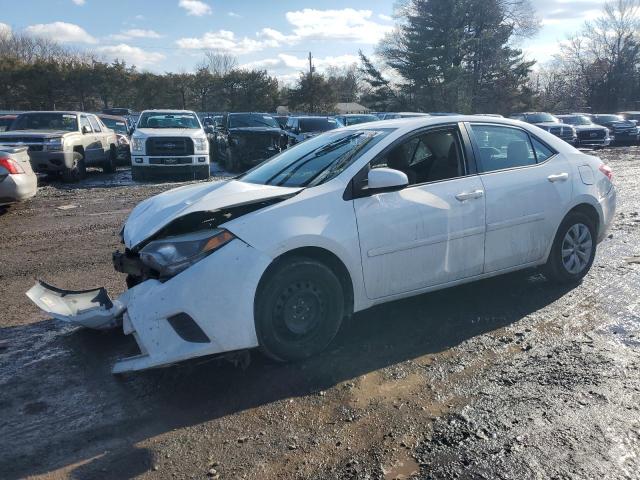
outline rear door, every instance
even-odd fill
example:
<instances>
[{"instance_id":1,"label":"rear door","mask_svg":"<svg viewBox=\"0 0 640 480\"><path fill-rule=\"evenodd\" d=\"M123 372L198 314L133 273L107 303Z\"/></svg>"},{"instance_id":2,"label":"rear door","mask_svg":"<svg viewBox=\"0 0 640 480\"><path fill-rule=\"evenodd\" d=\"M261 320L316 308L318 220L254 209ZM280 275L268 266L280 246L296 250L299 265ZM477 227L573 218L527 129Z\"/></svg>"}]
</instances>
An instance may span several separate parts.
<instances>
[{"instance_id":1,"label":"rear door","mask_svg":"<svg viewBox=\"0 0 640 480\"><path fill-rule=\"evenodd\" d=\"M97 117L93 115L89 115L88 117L93 130L95 135L96 153L97 157L101 160L106 159L107 153L109 150L109 140L107 132Z\"/></svg>"},{"instance_id":2,"label":"rear door","mask_svg":"<svg viewBox=\"0 0 640 480\"><path fill-rule=\"evenodd\" d=\"M369 298L380 298L422 289L481 274L484 261L484 241L485 213L482 183L477 175L471 173L467 161L469 154L463 146L462 133L456 124L448 126L428 129L394 144L371 162L369 168L388 167L403 171L409 178L411 184L399 191L378 193L354 199L366 293ZM365 179L368 170L361 172Z\"/></svg>"},{"instance_id":3,"label":"rear door","mask_svg":"<svg viewBox=\"0 0 640 480\"><path fill-rule=\"evenodd\" d=\"M472 123L468 125L478 163L478 169L486 197L485 273L492 272L541 261L553 239L557 228L572 196L571 168L567 160L541 141L521 128L499 124Z\"/></svg>"},{"instance_id":4,"label":"rear door","mask_svg":"<svg viewBox=\"0 0 640 480\"><path fill-rule=\"evenodd\" d=\"M87 115L79 115L81 132L86 127L88 133L82 133L82 142L85 154L85 163L90 164L95 163L101 160L98 149L96 136Z\"/></svg>"}]
</instances>

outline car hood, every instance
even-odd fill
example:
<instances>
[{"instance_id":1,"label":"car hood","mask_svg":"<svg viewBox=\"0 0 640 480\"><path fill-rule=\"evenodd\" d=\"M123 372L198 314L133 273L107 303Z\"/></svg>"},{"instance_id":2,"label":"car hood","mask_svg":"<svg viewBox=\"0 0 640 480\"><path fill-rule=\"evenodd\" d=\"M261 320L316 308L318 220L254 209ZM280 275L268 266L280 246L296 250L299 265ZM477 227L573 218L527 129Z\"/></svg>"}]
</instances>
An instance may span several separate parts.
<instances>
[{"instance_id":1,"label":"car hood","mask_svg":"<svg viewBox=\"0 0 640 480\"><path fill-rule=\"evenodd\" d=\"M134 135L136 137L197 137L195 136L201 137L205 135L203 129L185 129L155 128L151 129L147 128L139 128L135 130Z\"/></svg>"},{"instance_id":2,"label":"car hood","mask_svg":"<svg viewBox=\"0 0 640 480\"><path fill-rule=\"evenodd\" d=\"M54 130L13 130L11 131L0 132L0 142L4 138L22 137L27 138L46 138L59 137L76 132L72 132L61 130L60 131Z\"/></svg>"},{"instance_id":3,"label":"car hood","mask_svg":"<svg viewBox=\"0 0 640 480\"><path fill-rule=\"evenodd\" d=\"M572 125L577 131L594 130L606 130L606 127L599 125L595 124L592 124L588 125Z\"/></svg>"},{"instance_id":4,"label":"car hood","mask_svg":"<svg viewBox=\"0 0 640 480\"><path fill-rule=\"evenodd\" d=\"M265 200L293 195L303 189L253 184L233 180L197 184L176 188L147 199L136 206L126 221L123 233L123 239L127 248L134 248L158 232L164 227L175 220L191 213L205 211L213 212L222 209L261 202Z\"/></svg>"},{"instance_id":5,"label":"car hood","mask_svg":"<svg viewBox=\"0 0 640 480\"><path fill-rule=\"evenodd\" d=\"M566 124L559 123L553 122L542 122L538 123L534 123L536 126L545 128L552 127L571 127L570 125Z\"/></svg>"},{"instance_id":6,"label":"car hood","mask_svg":"<svg viewBox=\"0 0 640 480\"><path fill-rule=\"evenodd\" d=\"M237 127L235 128L230 128L228 133L235 134L239 133L246 134L244 133L257 134L277 134L279 135L283 133L282 129L274 127Z\"/></svg>"},{"instance_id":7,"label":"car hood","mask_svg":"<svg viewBox=\"0 0 640 480\"><path fill-rule=\"evenodd\" d=\"M631 128L637 126L636 124L630 121L612 121L608 122L602 122L601 125L612 128L618 127L619 128Z\"/></svg>"}]
</instances>

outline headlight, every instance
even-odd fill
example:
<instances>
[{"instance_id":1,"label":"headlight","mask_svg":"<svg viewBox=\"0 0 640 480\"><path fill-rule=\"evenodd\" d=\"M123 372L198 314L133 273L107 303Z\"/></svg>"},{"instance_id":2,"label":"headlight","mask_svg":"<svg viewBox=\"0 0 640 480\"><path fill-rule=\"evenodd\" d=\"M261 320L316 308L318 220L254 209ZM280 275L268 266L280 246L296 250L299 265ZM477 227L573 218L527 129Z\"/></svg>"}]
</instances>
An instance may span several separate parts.
<instances>
[{"instance_id":1,"label":"headlight","mask_svg":"<svg viewBox=\"0 0 640 480\"><path fill-rule=\"evenodd\" d=\"M195 138L193 139L194 143L194 150L197 152L204 152L204 153L208 152L208 142L207 138Z\"/></svg>"},{"instance_id":2,"label":"headlight","mask_svg":"<svg viewBox=\"0 0 640 480\"><path fill-rule=\"evenodd\" d=\"M150 242L140 252L140 259L146 265L159 272L161 277L167 277L174 276L234 239L234 235L223 229L205 230L185 235L170 237Z\"/></svg>"},{"instance_id":3,"label":"headlight","mask_svg":"<svg viewBox=\"0 0 640 480\"><path fill-rule=\"evenodd\" d=\"M131 148L132 152L139 154L144 154L144 139L142 138L135 138L135 136L132 140L131 144Z\"/></svg>"},{"instance_id":4,"label":"headlight","mask_svg":"<svg viewBox=\"0 0 640 480\"><path fill-rule=\"evenodd\" d=\"M49 151L62 151L64 147L64 141L62 137L57 137L53 138L45 139L44 144L44 150Z\"/></svg>"}]
</instances>

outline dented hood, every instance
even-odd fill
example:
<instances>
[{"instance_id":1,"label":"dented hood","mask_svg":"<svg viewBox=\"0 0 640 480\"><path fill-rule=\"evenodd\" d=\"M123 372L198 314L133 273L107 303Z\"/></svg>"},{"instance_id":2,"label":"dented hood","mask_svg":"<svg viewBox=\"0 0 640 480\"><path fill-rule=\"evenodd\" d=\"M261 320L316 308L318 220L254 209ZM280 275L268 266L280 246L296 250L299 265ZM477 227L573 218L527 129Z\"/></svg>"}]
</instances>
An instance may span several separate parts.
<instances>
[{"instance_id":1,"label":"dented hood","mask_svg":"<svg viewBox=\"0 0 640 480\"><path fill-rule=\"evenodd\" d=\"M244 205L283 196L293 195L303 189L245 183L235 180L223 181L190 185L173 189L145 200L136 206L126 221L123 234L124 243L129 249L134 248L176 219L188 214L201 211L214 211L230 207Z\"/></svg>"}]
</instances>

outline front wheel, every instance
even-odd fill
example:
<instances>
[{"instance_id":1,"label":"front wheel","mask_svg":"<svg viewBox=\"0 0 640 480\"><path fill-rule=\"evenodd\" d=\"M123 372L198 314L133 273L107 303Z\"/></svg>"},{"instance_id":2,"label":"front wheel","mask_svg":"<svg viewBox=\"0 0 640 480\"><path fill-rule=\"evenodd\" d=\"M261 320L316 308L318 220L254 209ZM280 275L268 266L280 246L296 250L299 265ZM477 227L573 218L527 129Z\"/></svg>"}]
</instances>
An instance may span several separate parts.
<instances>
[{"instance_id":1,"label":"front wheel","mask_svg":"<svg viewBox=\"0 0 640 480\"><path fill-rule=\"evenodd\" d=\"M235 156L231 148L227 148L226 150L225 159L225 164L224 166L226 171L230 173L234 173L239 170L239 166L237 165L237 161L235 160Z\"/></svg>"},{"instance_id":2,"label":"front wheel","mask_svg":"<svg viewBox=\"0 0 640 480\"><path fill-rule=\"evenodd\" d=\"M257 295L254 307L255 324L260 348L268 356L278 361L295 361L315 355L325 349L334 338L340 327L344 314L344 292L340 281L332 270L322 263L303 257L298 257L287 260L275 268L264 281Z\"/></svg>"},{"instance_id":3,"label":"front wheel","mask_svg":"<svg viewBox=\"0 0 640 480\"><path fill-rule=\"evenodd\" d=\"M74 154L74 158L72 166L65 168L62 172L62 180L66 183L70 183L77 182L85 178L86 174L86 166L84 156L79 153Z\"/></svg>"},{"instance_id":4,"label":"front wheel","mask_svg":"<svg viewBox=\"0 0 640 480\"><path fill-rule=\"evenodd\" d=\"M116 172L117 166L117 151L115 147L111 146L108 153L107 152L105 161L103 165L103 173L112 173Z\"/></svg>"},{"instance_id":5,"label":"front wheel","mask_svg":"<svg viewBox=\"0 0 640 480\"><path fill-rule=\"evenodd\" d=\"M596 228L593 221L588 216L578 212L573 212L566 216L558 230L547 263L544 268L545 276L551 280L561 283L578 283L589 271L595 258L596 248Z\"/></svg>"}]
</instances>

